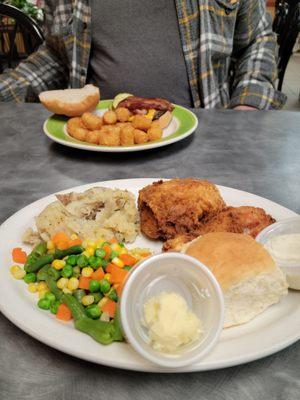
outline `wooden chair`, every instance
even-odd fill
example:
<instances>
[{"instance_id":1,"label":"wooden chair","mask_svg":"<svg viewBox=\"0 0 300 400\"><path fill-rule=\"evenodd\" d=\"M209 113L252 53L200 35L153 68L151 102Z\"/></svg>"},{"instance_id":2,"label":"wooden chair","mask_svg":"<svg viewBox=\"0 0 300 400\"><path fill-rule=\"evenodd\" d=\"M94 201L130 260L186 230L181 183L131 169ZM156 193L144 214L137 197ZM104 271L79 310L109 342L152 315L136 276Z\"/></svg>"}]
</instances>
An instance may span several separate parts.
<instances>
[{"instance_id":1,"label":"wooden chair","mask_svg":"<svg viewBox=\"0 0 300 400\"><path fill-rule=\"evenodd\" d=\"M40 46L43 42L44 38L42 30L36 22L30 17L17 8L10 5L0 4L0 72L1 74L6 67L11 68L15 67L21 60L26 58Z\"/></svg>"},{"instance_id":2,"label":"wooden chair","mask_svg":"<svg viewBox=\"0 0 300 400\"><path fill-rule=\"evenodd\" d=\"M281 90L283 82L286 69L298 36L300 31L300 0L277 0L275 7L276 8L275 17L273 25L273 30L277 33L278 39L279 50L278 69L278 90Z\"/></svg>"}]
</instances>

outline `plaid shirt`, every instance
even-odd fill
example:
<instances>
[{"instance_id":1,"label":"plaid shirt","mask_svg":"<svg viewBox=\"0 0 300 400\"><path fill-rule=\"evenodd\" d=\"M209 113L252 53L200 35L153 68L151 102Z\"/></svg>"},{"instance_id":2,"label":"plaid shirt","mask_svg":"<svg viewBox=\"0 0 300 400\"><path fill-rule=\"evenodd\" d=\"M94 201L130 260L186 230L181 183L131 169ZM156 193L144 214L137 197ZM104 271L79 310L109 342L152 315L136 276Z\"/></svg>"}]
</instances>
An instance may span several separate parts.
<instances>
[{"instance_id":1,"label":"plaid shirt","mask_svg":"<svg viewBox=\"0 0 300 400\"><path fill-rule=\"evenodd\" d=\"M271 23L265 8L266 0L175 0L184 55L194 107L215 108L232 108L238 105L247 105L262 109L280 109L285 101L285 96L273 87L277 75L276 60L276 39L271 29ZM92 34L91 21L91 9L88 0L44 0L46 35L45 43L25 61L20 63L16 69L0 76L0 101L19 101L36 99L41 91L69 86L75 88L84 86L86 82Z\"/></svg>"}]
</instances>

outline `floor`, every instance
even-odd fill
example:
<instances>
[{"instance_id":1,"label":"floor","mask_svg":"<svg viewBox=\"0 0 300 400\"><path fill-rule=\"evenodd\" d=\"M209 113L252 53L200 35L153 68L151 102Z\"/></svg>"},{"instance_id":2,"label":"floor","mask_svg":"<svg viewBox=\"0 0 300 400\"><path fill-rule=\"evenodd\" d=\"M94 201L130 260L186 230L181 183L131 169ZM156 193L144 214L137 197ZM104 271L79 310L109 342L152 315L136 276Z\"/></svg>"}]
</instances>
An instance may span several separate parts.
<instances>
[{"instance_id":1,"label":"floor","mask_svg":"<svg viewBox=\"0 0 300 400\"><path fill-rule=\"evenodd\" d=\"M288 99L284 109L289 110L296 111L300 111L300 53L299 51L296 53L294 53L289 62L285 75L282 92L288 96Z\"/></svg>"}]
</instances>

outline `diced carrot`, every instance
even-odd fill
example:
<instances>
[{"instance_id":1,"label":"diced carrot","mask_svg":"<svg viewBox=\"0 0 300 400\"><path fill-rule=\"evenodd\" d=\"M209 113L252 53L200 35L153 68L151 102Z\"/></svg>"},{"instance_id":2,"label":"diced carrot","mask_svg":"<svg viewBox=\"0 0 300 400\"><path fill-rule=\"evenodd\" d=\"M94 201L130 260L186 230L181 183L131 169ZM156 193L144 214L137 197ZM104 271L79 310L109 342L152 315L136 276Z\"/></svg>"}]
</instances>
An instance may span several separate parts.
<instances>
[{"instance_id":1,"label":"diced carrot","mask_svg":"<svg viewBox=\"0 0 300 400\"><path fill-rule=\"evenodd\" d=\"M82 240L79 238L72 240L69 241L69 247L80 245L82 244Z\"/></svg>"},{"instance_id":2,"label":"diced carrot","mask_svg":"<svg viewBox=\"0 0 300 400\"><path fill-rule=\"evenodd\" d=\"M88 277L80 276L79 281L79 288L82 289L89 290L89 283L91 279L92 278Z\"/></svg>"},{"instance_id":3,"label":"diced carrot","mask_svg":"<svg viewBox=\"0 0 300 400\"><path fill-rule=\"evenodd\" d=\"M106 254L105 256L105 260L108 260L110 256L111 250L110 246L108 245L104 245L103 247L103 251L104 250Z\"/></svg>"},{"instance_id":4,"label":"diced carrot","mask_svg":"<svg viewBox=\"0 0 300 400\"><path fill-rule=\"evenodd\" d=\"M151 253L149 252L143 252L145 253L141 253L139 254L143 257L147 257L151 255Z\"/></svg>"},{"instance_id":5,"label":"diced carrot","mask_svg":"<svg viewBox=\"0 0 300 400\"><path fill-rule=\"evenodd\" d=\"M114 318L116 311L116 309L117 303L110 299L108 299L108 301L101 307L101 311L104 312L108 313L111 318Z\"/></svg>"},{"instance_id":6,"label":"diced carrot","mask_svg":"<svg viewBox=\"0 0 300 400\"><path fill-rule=\"evenodd\" d=\"M93 280L97 280L99 281L104 278L104 274L105 275L103 270L102 267L99 267L96 271L92 273L91 277Z\"/></svg>"},{"instance_id":7,"label":"diced carrot","mask_svg":"<svg viewBox=\"0 0 300 400\"><path fill-rule=\"evenodd\" d=\"M108 271L111 275L111 276L110 280L112 284L117 283L122 283L126 277L129 271L126 270L118 267L112 264L111 264ZM107 272L107 267L106 270Z\"/></svg>"},{"instance_id":8,"label":"diced carrot","mask_svg":"<svg viewBox=\"0 0 300 400\"><path fill-rule=\"evenodd\" d=\"M108 241L108 242L112 244L117 243L118 243L118 241L115 237L111 239Z\"/></svg>"},{"instance_id":9,"label":"diced carrot","mask_svg":"<svg viewBox=\"0 0 300 400\"><path fill-rule=\"evenodd\" d=\"M69 238L65 232L61 231L61 232L56 233L51 239L54 244L56 245L60 242L69 241Z\"/></svg>"},{"instance_id":10,"label":"diced carrot","mask_svg":"<svg viewBox=\"0 0 300 400\"><path fill-rule=\"evenodd\" d=\"M63 250L67 249L67 248L71 247L69 243L69 240L65 241L61 241L57 242L56 246L57 246L58 249Z\"/></svg>"},{"instance_id":11,"label":"diced carrot","mask_svg":"<svg viewBox=\"0 0 300 400\"><path fill-rule=\"evenodd\" d=\"M121 296L122 291L123 287L123 285L121 284L117 284L115 285L114 286L114 287L116 291L118 298L122 297Z\"/></svg>"},{"instance_id":12,"label":"diced carrot","mask_svg":"<svg viewBox=\"0 0 300 400\"><path fill-rule=\"evenodd\" d=\"M123 261L125 265L132 266L136 264L137 263L137 259L129 254L123 254L119 255L119 258Z\"/></svg>"},{"instance_id":13,"label":"diced carrot","mask_svg":"<svg viewBox=\"0 0 300 400\"><path fill-rule=\"evenodd\" d=\"M27 256L26 252L21 249L23 248L14 248L12 251L12 257L14 262L18 263L25 264L26 260L27 260Z\"/></svg>"},{"instance_id":14,"label":"diced carrot","mask_svg":"<svg viewBox=\"0 0 300 400\"><path fill-rule=\"evenodd\" d=\"M106 272L109 273L111 272L111 268L114 267L114 264L110 263L108 264L107 265L105 269Z\"/></svg>"},{"instance_id":15,"label":"diced carrot","mask_svg":"<svg viewBox=\"0 0 300 400\"><path fill-rule=\"evenodd\" d=\"M56 315L57 318L64 321L70 321L68 320L72 319L72 314L70 309L63 303L59 305Z\"/></svg>"}]
</instances>

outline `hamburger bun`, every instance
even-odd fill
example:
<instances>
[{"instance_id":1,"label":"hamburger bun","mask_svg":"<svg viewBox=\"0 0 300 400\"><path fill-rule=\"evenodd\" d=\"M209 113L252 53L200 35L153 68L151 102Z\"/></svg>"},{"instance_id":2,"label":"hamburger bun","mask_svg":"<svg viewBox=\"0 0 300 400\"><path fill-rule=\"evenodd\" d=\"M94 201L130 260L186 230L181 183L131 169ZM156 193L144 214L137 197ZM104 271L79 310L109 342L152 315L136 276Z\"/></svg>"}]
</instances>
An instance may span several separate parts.
<instances>
[{"instance_id":1,"label":"hamburger bun","mask_svg":"<svg viewBox=\"0 0 300 400\"><path fill-rule=\"evenodd\" d=\"M89 84L80 89L71 89L59 90L45 91L40 93L39 98L41 102L46 108L49 111L56 114L63 115L70 117L80 116L84 113L89 111L93 111L96 107L100 99L100 93L99 88Z\"/></svg>"},{"instance_id":2,"label":"hamburger bun","mask_svg":"<svg viewBox=\"0 0 300 400\"><path fill-rule=\"evenodd\" d=\"M183 249L182 252L196 258L209 268L215 276L219 283L223 292L225 303L225 316L224 327L228 327L245 323L249 321L273 304L279 302L282 297L287 294L287 287L288 287L284 273L279 269L270 255L264 247L248 235L224 232L215 232L206 234L186 244Z\"/></svg>"}]
</instances>

